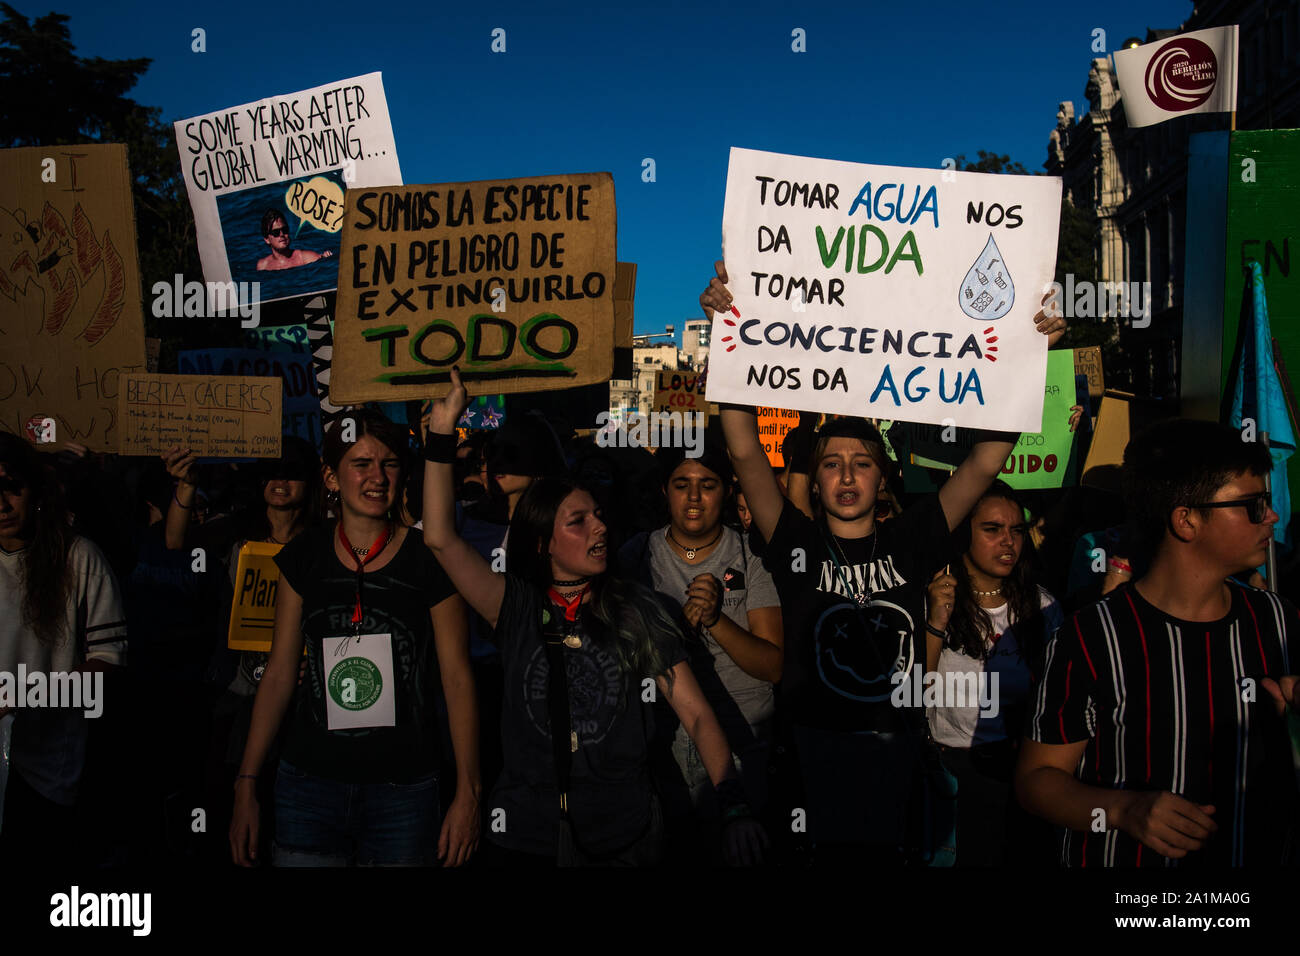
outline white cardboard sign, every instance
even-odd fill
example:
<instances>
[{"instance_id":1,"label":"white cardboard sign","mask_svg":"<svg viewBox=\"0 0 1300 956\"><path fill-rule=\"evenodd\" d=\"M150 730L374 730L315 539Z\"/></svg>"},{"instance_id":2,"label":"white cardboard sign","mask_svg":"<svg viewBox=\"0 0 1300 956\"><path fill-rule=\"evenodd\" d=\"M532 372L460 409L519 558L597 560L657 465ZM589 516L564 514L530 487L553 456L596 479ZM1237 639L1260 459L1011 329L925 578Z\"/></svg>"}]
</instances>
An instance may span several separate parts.
<instances>
[{"instance_id":1,"label":"white cardboard sign","mask_svg":"<svg viewBox=\"0 0 1300 956\"><path fill-rule=\"evenodd\" d=\"M734 309L714 317L707 388L708 400L942 424L1034 432L1040 431L1047 346L1031 321L1054 274L1061 194L1061 179L866 165L731 148L722 238Z\"/></svg>"},{"instance_id":2,"label":"white cardboard sign","mask_svg":"<svg viewBox=\"0 0 1300 956\"><path fill-rule=\"evenodd\" d=\"M268 98L175 122L175 134L194 219L204 276L209 283L233 283L240 303L270 301L335 290L345 189L402 183L381 73L373 73L290 94ZM272 211L279 212L288 235L273 243L279 227L273 220L268 237L264 220Z\"/></svg>"}]
</instances>

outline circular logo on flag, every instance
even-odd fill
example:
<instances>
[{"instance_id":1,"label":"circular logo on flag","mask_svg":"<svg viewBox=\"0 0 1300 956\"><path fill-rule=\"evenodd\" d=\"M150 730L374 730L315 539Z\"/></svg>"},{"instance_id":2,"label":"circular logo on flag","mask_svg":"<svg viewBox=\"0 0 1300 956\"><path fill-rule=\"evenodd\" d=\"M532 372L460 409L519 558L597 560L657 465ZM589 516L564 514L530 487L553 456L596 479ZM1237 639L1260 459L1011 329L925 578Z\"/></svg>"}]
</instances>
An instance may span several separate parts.
<instances>
[{"instance_id":1,"label":"circular logo on flag","mask_svg":"<svg viewBox=\"0 0 1300 956\"><path fill-rule=\"evenodd\" d=\"M353 711L363 710L373 705L378 699L382 690L382 677L377 666L365 657L350 657L341 661L331 671L327 683L329 696L342 708Z\"/></svg>"},{"instance_id":2,"label":"circular logo on flag","mask_svg":"<svg viewBox=\"0 0 1300 956\"><path fill-rule=\"evenodd\" d=\"M1218 73L1218 64L1212 49L1200 40L1183 37L1174 39L1160 47L1148 63L1145 79L1146 90L1151 100L1162 109L1173 112L1190 110L1203 104L1215 90Z\"/></svg>"}]
</instances>

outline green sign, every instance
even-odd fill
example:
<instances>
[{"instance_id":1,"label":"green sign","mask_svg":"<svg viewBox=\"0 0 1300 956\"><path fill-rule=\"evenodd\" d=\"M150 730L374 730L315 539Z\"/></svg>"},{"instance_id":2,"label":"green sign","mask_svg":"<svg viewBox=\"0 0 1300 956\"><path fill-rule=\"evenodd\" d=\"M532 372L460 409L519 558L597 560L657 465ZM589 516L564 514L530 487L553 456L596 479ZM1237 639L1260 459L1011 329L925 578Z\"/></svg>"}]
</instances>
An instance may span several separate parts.
<instances>
[{"instance_id":1,"label":"green sign","mask_svg":"<svg viewBox=\"0 0 1300 956\"><path fill-rule=\"evenodd\" d=\"M1300 378L1300 130L1237 131L1231 134L1228 167L1228 213L1225 267L1223 341L1220 395L1226 384L1235 349L1243 295L1248 285L1242 265L1252 258L1262 266L1272 336L1276 339L1286 371L1294 389ZM1290 458L1288 469L1293 502L1300 493L1300 455Z\"/></svg>"},{"instance_id":2,"label":"green sign","mask_svg":"<svg viewBox=\"0 0 1300 956\"><path fill-rule=\"evenodd\" d=\"M1049 351L1047 365L1041 432L1021 435L999 478L1015 489L1042 489L1063 487L1074 435L1069 429L1070 409L1076 402L1074 351L1062 349ZM951 470L954 465L913 453L913 463L921 467Z\"/></svg>"}]
</instances>

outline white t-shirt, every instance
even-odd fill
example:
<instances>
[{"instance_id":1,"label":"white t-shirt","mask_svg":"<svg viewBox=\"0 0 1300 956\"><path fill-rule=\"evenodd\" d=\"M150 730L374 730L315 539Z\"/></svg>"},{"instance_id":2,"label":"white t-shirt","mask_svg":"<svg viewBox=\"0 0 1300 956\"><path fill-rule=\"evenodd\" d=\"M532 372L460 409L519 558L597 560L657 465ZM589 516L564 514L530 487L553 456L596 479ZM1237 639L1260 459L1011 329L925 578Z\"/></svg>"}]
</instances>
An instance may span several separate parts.
<instances>
[{"instance_id":1,"label":"white t-shirt","mask_svg":"<svg viewBox=\"0 0 1300 956\"><path fill-rule=\"evenodd\" d=\"M1006 709L1024 704L1029 695L1031 678L1028 662L1022 658L1010 616L1009 604L995 608L986 608L992 627L992 638L985 637L991 648L987 660L979 660L945 646L941 652L936 673L944 678L943 689L960 685L966 696L959 707L956 701L944 699L944 706L927 708L932 736L939 744L959 748L1005 740L1008 736L1005 720ZM1050 593L1040 587L1039 596L1048 635L1059 625L1062 616L1059 607ZM974 675L974 681L951 682L947 674ZM988 706L981 712L981 694ZM965 688L973 687L977 690L973 697ZM996 694L992 677L997 674Z\"/></svg>"},{"instance_id":2,"label":"white t-shirt","mask_svg":"<svg viewBox=\"0 0 1300 956\"><path fill-rule=\"evenodd\" d=\"M71 582L60 636L52 642L42 642L22 620L23 572L24 551L9 553L0 548L0 670L16 676L18 663L24 663L28 672L71 673L91 659L117 665L123 663L127 630L120 588L102 551L88 539L77 536L68 554ZM12 734L10 761L26 782L48 799L67 806L73 804L84 764L86 727L83 709L23 708L16 710Z\"/></svg>"}]
</instances>

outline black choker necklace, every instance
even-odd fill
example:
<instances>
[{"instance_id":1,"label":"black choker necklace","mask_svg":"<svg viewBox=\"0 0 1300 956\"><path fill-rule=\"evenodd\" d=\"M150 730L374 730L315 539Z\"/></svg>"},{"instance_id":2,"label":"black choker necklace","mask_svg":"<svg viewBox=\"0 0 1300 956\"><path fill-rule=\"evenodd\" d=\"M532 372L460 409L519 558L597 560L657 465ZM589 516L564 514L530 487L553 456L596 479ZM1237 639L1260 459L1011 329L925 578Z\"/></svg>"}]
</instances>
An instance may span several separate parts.
<instances>
[{"instance_id":1,"label":"black choker necklace","mask_svg":"<svg viewBox=\"0 0 1300 956\"><path fill-rule=\"evenodd\" d=\"M670 526L667 530L667 537L671 541L678 547L683 550L688 561L694 560L698 552L711 547L716 544L722 535L722 530L720 527L718 533L712 541L705 545L697 547L688 548L677 541L673 535Z\"/></svg>"},{"instance_id":2,"label":"black choker necklace","mask_svg":"<svg viewBox=\"0 0 1300 956\"><path fill-rule=\"evenodd\" d=\"M553 580L552 586L557 587L573 587L583 585L590 582L590 576L572 580Z\"/></svg>"}]
</instances>

